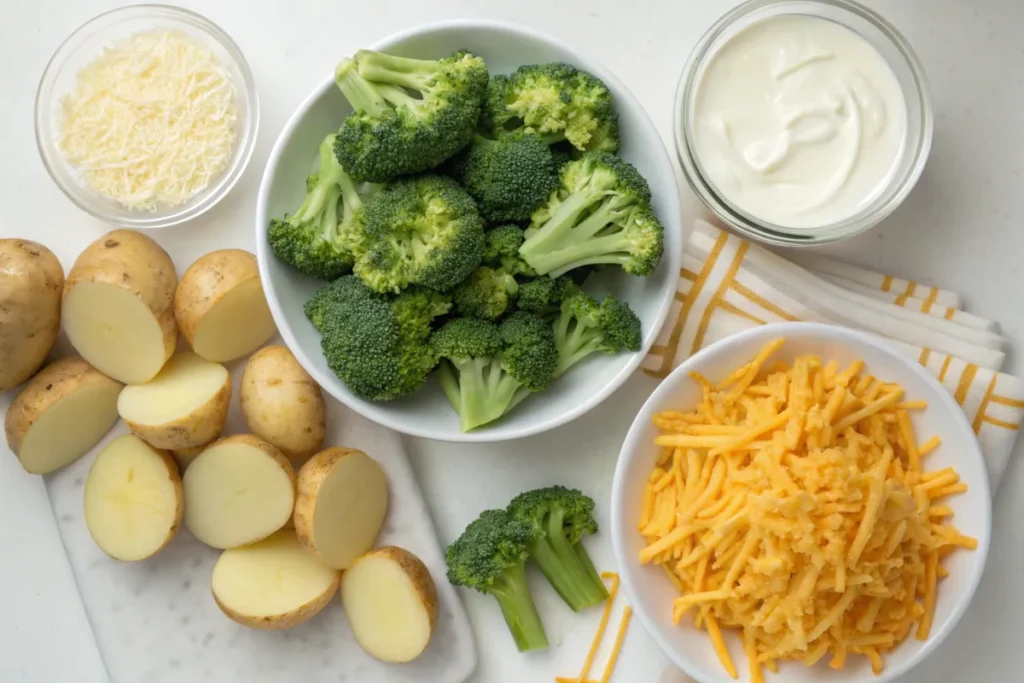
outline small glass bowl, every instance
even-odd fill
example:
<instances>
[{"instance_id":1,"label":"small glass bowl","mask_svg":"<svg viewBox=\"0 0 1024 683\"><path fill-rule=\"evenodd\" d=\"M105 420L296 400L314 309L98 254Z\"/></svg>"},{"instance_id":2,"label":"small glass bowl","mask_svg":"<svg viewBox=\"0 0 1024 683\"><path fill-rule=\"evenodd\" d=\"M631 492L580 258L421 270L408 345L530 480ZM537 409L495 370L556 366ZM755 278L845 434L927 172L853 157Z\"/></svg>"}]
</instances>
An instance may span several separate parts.
<instances>
[{"instance_id":1,"label":"small glass bowl","mask_svg":"<svg viewBox=\"0 0 1024 683\"><path fill-rule=\"evenodd\" d=\"M68 198L86 212L100 219L122 227L145 229L161 228L183 223L209 210L229 192L241 176L252 155L258 130L259 104L253 76L245 59L235 42L218 26L196 13L180 8L162 5L135 5L123 7L98 15L74 31L57 50L46 66L38 88L35 107L35 129L37 144L43 163L51 177ZM234 86L237 115L237 127L234 151L224 171L207 187L180 205L153 211L132 210L88 188L82 181L80 173L65 160L57 142L61 100L74 86L78 73L99 55L105 47L139 32L161 28L181 31L210 49L225 68Z\"/></svg>"},{"instance_id":2,"label":"small glass bowl","mask_svg":"<svg viewBox=\"0 0 1024 683\"><path fill-rule=\"evenodd\" d=\"M688 183L704 204L729 226L748 237L770 244L789 246L813 246L838 241L868 230L890 214L907 196L921 175L930 151L933 132L933 112L923 67L907 40L886 20L875 12L851 0L749 0L723 16L702 37L688 59L677 87L674 110L674 138L676 150ZM692 138L695 95L702 75L713 57L726 42L751 25L774 16L790 14L810 15L833 21L853 31L871 43L886 60L896 76L906 100L907 128L903 148L888 186L873 202L856 214L841 221L814 228L789 228L765 221L742 210L730 202L717 190L704 171Z\"/></svg>"}]
</instances>

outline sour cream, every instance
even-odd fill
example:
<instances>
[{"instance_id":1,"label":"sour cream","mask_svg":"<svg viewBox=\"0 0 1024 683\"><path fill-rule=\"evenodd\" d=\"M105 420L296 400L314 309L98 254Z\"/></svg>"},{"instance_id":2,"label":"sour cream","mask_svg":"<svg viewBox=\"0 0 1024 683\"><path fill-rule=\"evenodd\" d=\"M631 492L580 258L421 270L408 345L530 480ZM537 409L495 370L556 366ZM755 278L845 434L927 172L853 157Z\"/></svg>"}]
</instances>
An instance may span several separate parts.
<instances>
[{"instance_id":1,"label":"sour cream","mask_svg":"<svg viewBox=\"0 0 1024 683\"><path fill-rule=\"evenodd\" d=\"M791 14L772 17L750 25L726 41L711 57L697 83L692 114L694 151L704 174L725 201L753 217L785 228L808 229L833 224L855 215L877 198L891 182L904 149L907 128L907 107L899 81L884 57L867 40L839 23L808 15Z\"/></svg>"}]
</instances>

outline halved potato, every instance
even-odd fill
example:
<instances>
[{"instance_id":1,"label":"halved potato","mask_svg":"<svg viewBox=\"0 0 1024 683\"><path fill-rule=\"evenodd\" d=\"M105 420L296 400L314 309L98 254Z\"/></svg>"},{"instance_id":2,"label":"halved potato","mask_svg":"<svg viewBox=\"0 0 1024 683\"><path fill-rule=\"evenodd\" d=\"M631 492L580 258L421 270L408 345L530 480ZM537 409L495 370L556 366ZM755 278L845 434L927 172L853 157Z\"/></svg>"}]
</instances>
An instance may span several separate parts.
<instances>
[{"instance_id":1,"label":"halved potato","mask_svg":"<svg viewBox=\"0 0 1024 683\"><path fill-rule=\"evenodd\" d=\"M382 661L392 663L407 663L419 657L427 648L437 620L438 610L436 586L426 567L417 556L401 548L390 546L375 550L362 557L343 573L341 585L342 602L357 642L369 654Z\"/></svg>"},{"instance_id":2,"label":"halved potato","mask_svg":"<svg viewBox=\"0 0 1024 683\"><path fill-rule=\"evenodd\" d=\"M344 448L329 448L315 455L300 468L298 479L298 493L295 505L294 524L300 542L330 568L346 569L372 547L383 524L388 506L388 488L385 474L379 464L362 451Z\"/></svg>"},{"instance_id":3,"label":"halved potato","mask_svg":"<svg viewBox=\"0 0 1024 683\"><path fill-rule=\"evenodd\" d=\"M167 452L156 449L133 435L125 435L112 441L101 450L90 468L84 487L84 512L86 524L92 538L103 551L115 559L126 561L138 561L155 555L171 541L181 525L184 506L182 482L175 463Z\"/></svg>"},{"instance_id":4,"label":"halved potato","mask_svg":"<svg viewBox=\"0 0 1024 683\"><path fill-rule=\"evenodd\" d=\"M83 456L96 445L117 421L117 397L123 386L99 372L79 356L62 358L47 366L27 383L8 408L5 421L7 443L26 471L36 474L48 474Z\"/></svg>"},{"instance_id":5,"label":"halved potato","mask_svg":"<svg viewBox=\"0 0 1024 683\"><path fill-rule=\"evenodd\" d=\"M172 450L172 455L179 469L179 472L184 473L189 464L205 450L211 444L208 443L197 446Z\"/></svg>"},{"instance_id":6,"label":"halved potato","mask_svg":"<svg viewBox=\"0 0 1024 683\"><path fill-rule=\"evenodd\" d=\"M227 362L250 354L274 335L276 328L263 291L255 255L235 248L211 252L201 257L185 271L175 293L174 308L178 325L195 352L204 358L218 362Z\"/></svg>"},{"instance_id":7,"label":"halved potato","mask_svg":"<svg viewBox=\"0 0 1024 683\"><path fill-rule=\"evenodd\" d=\"M189 351L183 351L174 355L154 378L145 383L125 387L118 400L118 411L133 433L157 448L168 449L190 448L211 442L221 431L227 417L231 392L231 378L227 370L220 364L208 361Z\"/></svg>"},{"instance_id":8,"label":"halved potato","mask_svg":"<svg viewBox=\"0 0 1024 683\"><path fill-rule=\"evenodd\" d=\"M338 590L340 573L323 566L301 546L292 530L282 530L261 541L245 546L224 551L215 565L212 576L212 592L217 605L232 620L244 626L257 629L278 630L294 627L310 619L325 607Z\"/></svg>"},{"instance_id":9,"label":"halved potato","mask_svg":"<svg viewBox=\"0 0 1024 683\"><path fill-rule=\"evenodd\" d=\"M214 548L232 548L262 540L285 526L291 516L295 499L295 474L287 458L270 444L252 435L232 435L219 440L207 448L188 466L183 478L186 501L185 525L201 541Z\"/></svg>"},{"instance_id":10,"label":"halved potato","mask_svg":"<svg viewBox=\"0 0 1024 683\"><path fill-rule=\"evenodd\" d=\"M173 263L165 251L149 237L129 230L114 230L92 243L81 253L69 272L64 288L62 303L62 325L71 343L78 353L101 372L125 384L140 384L153 378L176 349L177 333L172 304L177 281Z\"/></svg>"}]
</instances>

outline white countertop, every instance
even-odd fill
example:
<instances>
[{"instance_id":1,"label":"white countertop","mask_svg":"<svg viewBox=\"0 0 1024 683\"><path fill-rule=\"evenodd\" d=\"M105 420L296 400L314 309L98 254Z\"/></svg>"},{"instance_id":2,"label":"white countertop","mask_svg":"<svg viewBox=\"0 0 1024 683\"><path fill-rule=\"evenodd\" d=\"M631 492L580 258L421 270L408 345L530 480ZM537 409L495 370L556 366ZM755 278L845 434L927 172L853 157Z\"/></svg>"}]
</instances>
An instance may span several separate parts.
<instances>
[{"instance_id":1,"label":"white countertop","mask_svg":"<svg viewBox=\"0 0 1024 683\"><path fill-rule=\"evenodd\" d=\"M895 23L916 47L930 77L936 118L934 146L924 177L904 205L878 229L829 251L856 263L958 291L966 296L969 311L1000 321L1017 348L1007 370L1024 374L1019 355L1024 336L1020 256L1024 251L1024 49L1024 3L1014 0L875 0L868 3ZM405 27L435 19L482 15L527 24L563 39L605 63L635 92L670 145L671 99L680 68L699 35L734 2L730 0L559 0L523 0L505 3L465 0L392 0L362 5L326 0L190 0L181 4L204 13L234 37L251 63L261 99L261 131L253 161L239 185L221 205L192 224L155 235L165 245L181 239L211 249L233 246L252 249L256 189L270 146L288 115L343 55ZM452 540L481 509L500 506L522 489L556 482L579 487L606 502L619 441L653 384L638 376L590 415L545 435L498 446L447 445L408 438L406 443L444 543ZM0 184L5 199L0 237L28 237L50 245L67 269L80 248L108 228L68 203L46 175L35 148L31 117L36 84L48 57L66 35L91 16L120 4L115 0L26 0L6 3L0 30L0 83ZM63 645L88 624L74 596L55 596L48 572L65 571L48 560L56 550L39 541L53 523L39 497L43 484L25 478L24 495L0 497L0 547L18 547L22 554L2 559L6 581L0 584L0 679L12 683L102 680L102 669L89 648ZM1020 677L1019 653L1024 614L1024 523L1024 463L1012 462L996 499L994 541L987 574L971 608L949 642L904 681L1011 681ZM544 657L513 655L507 633L480 625L493 623L495 607L483 596L465 596L477 629L480 665L472 683L509 683L576 675L573 667L552 670ZM657 656L638 623L633 623L616 680L655 683L666 660ZM588 639L594 624L565 616L551 619L552 641ZM0 463L0 478L26 477L13 462ZM611 559L604 548L595 549L596 563L608 568ZM687 190L691 213L697 209Z\"/></svg>"}]
</instances>

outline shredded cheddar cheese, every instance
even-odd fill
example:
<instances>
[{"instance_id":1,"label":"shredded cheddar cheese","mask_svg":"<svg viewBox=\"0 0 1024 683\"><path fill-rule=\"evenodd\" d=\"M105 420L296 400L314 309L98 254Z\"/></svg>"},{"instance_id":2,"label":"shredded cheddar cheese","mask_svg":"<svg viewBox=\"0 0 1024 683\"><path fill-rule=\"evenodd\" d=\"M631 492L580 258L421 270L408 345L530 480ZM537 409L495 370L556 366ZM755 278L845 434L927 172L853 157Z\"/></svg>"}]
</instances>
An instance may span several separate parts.
<instances>
[{"instance_id":1,"label":"shredded cheddar cheese","mask_svg":"<svg viewBox=\"0 0 1024 683\"><path fill-rule=\"evenodd\" d=\"M610 582L609 596L605 603L601 618L590 648L579 675L573 678L555 677L555 683L608 683L614 673L618 658L621 651L632 615L632 609L629 605L625 605L620 621L619 627L606 664L604 672L599 681L588 678L591 669L604 638L618 593L620 579L618 574L614 572L603 572L600 577Z\"/></svg>"},{"instance_id":2,"label":"shredded cheddar cheese","mask_svg":"<svg viewBox=\"0 0 1024 683\"><path fill-rule=\"evenodd\" d=\"M781 660L798 660L809 666L828 658L829 667L841 669L850 655L867 656L876 675L883 670L883 656L912 634L927 639L935 610L938 580L947 574L941 560L957 547L974 549L978 543L950 526L951 508L936 501L967 489L953 468L924 472L921 461L940 444L935 437L919 445L907 410L925 408L924 402L904 400L902 387L863 374L863 362L842 370L815 357L799 357L791 364L766 365L785 340L770 342L752 361L716 385L694 374L702 389L699 405L691 412L663 412L654 417L662 453L644 492L639 528L647 542L639 561L660 564L681 594L671 607L677 625L690 610L697 625L706 629L721 664L733 679L739 674L724 641L723 631L739 630L752 682L763 682L763 668L775 672Z\"/></svg>"},{"instance_id":3,"label":"shredded cheddar cheese","mask_svg":"<svg viewBox=\"0 0 1024 683\"><path fill-rule=\"evenodd\" d=\"M63 99L59 145L68 162L80 170L85 185L130 209L151 210L180 205L209 185L227 166L235 144L237 115L233 87L228 75L213 52L179 31L153 30L136 34L110 47L79 73L73 88Z\"/></svg>"}]
</instances>

